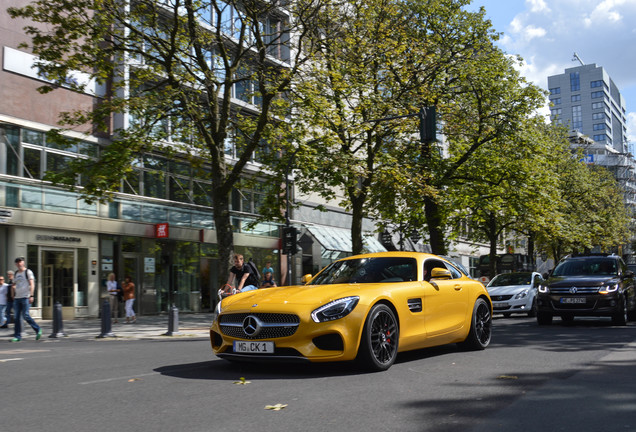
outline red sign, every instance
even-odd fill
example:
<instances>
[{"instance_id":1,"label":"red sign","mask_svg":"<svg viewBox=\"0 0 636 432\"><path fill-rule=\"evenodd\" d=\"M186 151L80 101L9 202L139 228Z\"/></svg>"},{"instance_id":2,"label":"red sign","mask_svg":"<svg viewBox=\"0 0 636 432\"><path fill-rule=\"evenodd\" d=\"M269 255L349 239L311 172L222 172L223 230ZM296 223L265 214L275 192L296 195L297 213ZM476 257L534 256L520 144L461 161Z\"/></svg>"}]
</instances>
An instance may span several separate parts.
<instances>
[{"instance_id":1,"label":"red sign","mask_svg":"<svg viewBox=\"0 0 636 432\"><path fill-rule=\"evenodd\" d=\"M168 238L169 236L169 224L167 223L158 223L160 224L155 224L155 238Z\"/></svg>"}]
</instances>

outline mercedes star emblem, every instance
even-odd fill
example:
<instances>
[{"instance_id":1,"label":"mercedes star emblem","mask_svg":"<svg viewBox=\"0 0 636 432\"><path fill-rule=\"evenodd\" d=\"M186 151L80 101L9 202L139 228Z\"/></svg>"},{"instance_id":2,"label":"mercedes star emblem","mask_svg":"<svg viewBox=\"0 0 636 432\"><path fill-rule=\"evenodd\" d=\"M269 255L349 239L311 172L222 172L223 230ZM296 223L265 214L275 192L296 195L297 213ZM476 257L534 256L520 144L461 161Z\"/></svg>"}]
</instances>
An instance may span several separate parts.
<instances>
[{"instance_id":1,"label":"mercedes star emblem","mask_svg":"<svg viewBox=\"0 0 636 432\"><path fill-rule=\"evenodd\" d=\"M248 315L243 321L242 325L244 333L248 336L252 337L258 335L261 329L261 323L259 319L252 315Z\"/></svg>"}]
</instances>

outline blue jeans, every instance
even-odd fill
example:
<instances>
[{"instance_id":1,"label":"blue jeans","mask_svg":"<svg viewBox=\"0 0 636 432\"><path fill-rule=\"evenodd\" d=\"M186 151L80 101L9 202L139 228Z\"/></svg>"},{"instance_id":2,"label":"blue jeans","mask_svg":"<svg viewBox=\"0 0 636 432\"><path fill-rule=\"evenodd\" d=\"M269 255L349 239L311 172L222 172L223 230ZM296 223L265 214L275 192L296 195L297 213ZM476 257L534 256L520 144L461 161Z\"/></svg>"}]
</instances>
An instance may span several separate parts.
<instances>
[{"instance_id":1,"label":"blue jeans","mask_svg":"<svg viewBox=\"0 0 636 432\"><path fill-rule=\"evenodd\" d=\"M36 334L39 332L40 328L38 325L29 314L30 303L28 298L15 298L14 301L15 316L14 331L14 338L21 339L21 335L22 319L23 319L32 327Z\"/></svg>"},{"instance_id":2,"label":"blue jeans","mask_svg":"<svg viewBox=\"0 0 636 432\"><path fill-rule=\"evenodd\" d=\"M6 304L2 304L1 306L0 304L0 326L2 326L6 323L8 322L8 318L5 316Z\"/></svg>"},{"instance_id":3,"label":"blue jeans","mask_svg":"<svg viewBox=\"0 0 636 432\"><path fill-rule=\"evenodd\" d=\"M253 285L247 285L242 288L241 292L244 292L254 290L259 288Z\"/></svg>"}]
</instances>

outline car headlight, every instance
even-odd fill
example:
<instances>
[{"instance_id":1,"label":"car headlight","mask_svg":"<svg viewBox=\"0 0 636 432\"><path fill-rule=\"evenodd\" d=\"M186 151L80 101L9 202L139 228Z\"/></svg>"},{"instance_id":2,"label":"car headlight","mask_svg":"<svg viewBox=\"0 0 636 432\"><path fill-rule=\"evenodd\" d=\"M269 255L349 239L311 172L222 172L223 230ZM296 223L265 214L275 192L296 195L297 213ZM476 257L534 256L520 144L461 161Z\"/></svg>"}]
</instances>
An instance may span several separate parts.
<instances>
[{"instance_id":1,"label":"car headlight","mask_svg":"<svg viewBox=\"0 0 636 432\"><path fill-rule=\"evenodd\" d=\"M618 290L619 286L618 282L614 284L609 284L601 288L599 292L601 294L606 294L610 293L615 292Z\"/></svg>"},{"instance_id":2,"label":"car headlight","mask_svg":"<svg viewBox=\"0 0 636 432\"><path fill-rule=\"evenodd\" d=\"M539 285L538 290L538 292L543 293L549 293L550 291L548 286L546 285Z\"/></svg>"},{"instance_id":3,"label":"car headlight","mask_svg":"<svg viewBox=\"0 0 636 432\"><path fill-rule=\"evenodd\" d=\"M525 298L528 294L528 290L526 289L524 289L524 290L520 292L514 296L514 299L521 299Z\"/></svg>"},{"instance_id":4,"label":"car headlight","mask_svg":"<svg viewBox=\"0 0 636 432\"><path fill-rule=\"evenodd\" d=\"M356 306L359 300L359 296L351 296L335 300L314 310L311 314L312 319L317 323L335 320L342 318L349 314Z\"/></svg>"},{"instance_id":5,"label":"car headlight","mask_svg":"<svg viewBox=\"0 0 636 432\"><path fill-rule=\"evenodd\" d=\"M220 300L217 304L215 310L218 316L218 314L220 314L222 307L221 308L222 300Z\"/></svg>"}]
</instances>

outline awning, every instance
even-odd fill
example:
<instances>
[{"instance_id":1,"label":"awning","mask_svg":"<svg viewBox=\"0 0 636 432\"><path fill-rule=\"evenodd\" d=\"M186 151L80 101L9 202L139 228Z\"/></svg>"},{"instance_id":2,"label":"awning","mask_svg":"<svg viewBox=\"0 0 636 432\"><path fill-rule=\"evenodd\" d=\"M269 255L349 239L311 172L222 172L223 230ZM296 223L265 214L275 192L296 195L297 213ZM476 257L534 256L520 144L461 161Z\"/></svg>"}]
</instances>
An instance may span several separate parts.
<instances>
[{"instance_id":1,"label":"awning","mask_svg":"<svg viewBox=\"0 0 636 432\"><path fill-rule=\"evenodd\" d=\"M339 252L352 253L351 231L345 229L326 226L304 225L311 234L321 245L326 250L332 252ZM387 249L375 238L373 234L363 234L363 253L378 252L383 252Z\"/></svg>"}]
</instances>

